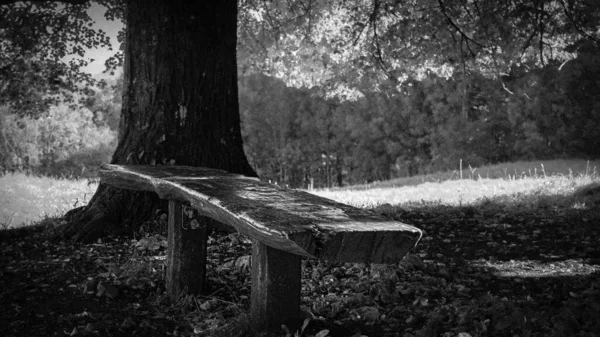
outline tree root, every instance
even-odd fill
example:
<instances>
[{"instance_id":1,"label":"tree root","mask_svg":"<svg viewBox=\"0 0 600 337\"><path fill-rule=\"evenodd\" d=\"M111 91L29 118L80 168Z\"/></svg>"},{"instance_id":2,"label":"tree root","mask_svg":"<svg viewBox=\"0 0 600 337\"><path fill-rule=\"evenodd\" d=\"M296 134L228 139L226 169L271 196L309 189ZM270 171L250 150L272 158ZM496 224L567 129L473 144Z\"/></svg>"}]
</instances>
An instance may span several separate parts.
<instances>
[{"instance_id":1,"label":"tree root","mask_svg":"<svg viewBox=\"0 0 600 337\"><path fill-rule=\"evenodd\" d=\"M157 209L167 209L167 202L158 198L154 193L125 190L101 184L94 196L87 205L72 210L65 214L64 218L67 222L61 232L63 238L71 239L76 242L88 243L110 234L131 234L142 224L152 219Z\"/></svg>"}]
</instances>

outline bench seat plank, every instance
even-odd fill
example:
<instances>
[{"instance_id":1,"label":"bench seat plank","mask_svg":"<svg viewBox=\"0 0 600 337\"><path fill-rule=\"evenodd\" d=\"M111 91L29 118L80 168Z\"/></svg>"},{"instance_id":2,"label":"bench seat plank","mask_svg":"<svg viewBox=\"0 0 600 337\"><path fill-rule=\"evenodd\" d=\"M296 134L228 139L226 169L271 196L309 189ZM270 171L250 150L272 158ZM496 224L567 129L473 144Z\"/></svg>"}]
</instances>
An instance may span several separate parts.
<instances>
[{"instance_id":1,"label":"bench seat plank","mask_svg":"<svg viewBox=\"0 0 600 337\"><path fill-rule=\"evenodd\" d=\"M344 262L396 263L416 245L422 234L418 228L395 221L391 221L371 211L360 209L301 191L281 188L258 179L214 169L181 166L103 165L99 174L103 182L124 188L156 192L162 198L187 203L204 215L231 226L241 233L277 249L301 256Z\"/></svg>"}]
</instances>

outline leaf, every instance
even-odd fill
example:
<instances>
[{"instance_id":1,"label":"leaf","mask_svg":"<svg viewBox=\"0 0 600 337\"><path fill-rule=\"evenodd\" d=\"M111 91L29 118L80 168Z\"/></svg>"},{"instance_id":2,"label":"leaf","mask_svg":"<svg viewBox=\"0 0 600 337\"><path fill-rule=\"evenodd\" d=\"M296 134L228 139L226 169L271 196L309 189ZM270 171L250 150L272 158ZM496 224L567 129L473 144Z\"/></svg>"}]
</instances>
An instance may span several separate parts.
<instances>
[{"instance_id":1,"label":"leaf","mask_svg":"<svg viewBox=\"0 0 600 337\"><path fill-rule=\"evenodd\" d=\"M355 320L363 320L373 322L378 320L380 316L380 313L378 309L374 307L369 306L365 306L360 308L352 310L351 313Z\"/></svg>"},{"instance_id":2,"label":"leaf","mask_svg":"<svg viewBox=\"0 0 600 337\"><path fill-rule=\"evenodd\" d=\"M418 255L412 254L408 254L400 261L399 266L407 270L413 270L415 269L422 270L426 267L425 266L421 259L420 259Z\"/></svg>"},{"instance_id":3,"label":"leaf","mask_svg":"<svg viewBox=\"0 0 600 337\"><path fill-rule=\"evenodd\" d=\"M121 322L120 328L124 329L128 329L136 326L137 323L136 323L134 319L130 317L126 317L122 323Z\"/></svg>"},{"instance_id":4,"label":"leaf","mask_svg":"<svg viewBox=\"0 0 600 337\"><path fill-rule=\"evenodd\" d=\"M85 327L84 331L88 333L96 333L98 332L95 327L92 323L88 323Z\"/></svg>"},{"instance_id":5,"label":"leaf","mask_svg":"<svg viewBox=\"0 0 600 337\"><path fill-rule=\"evenodd\" d=\"M135 245L135 246L138 251L142 251L146 250L149 244L149 242L148 238L141 238Z\"/></svg>"},{"instance_id":6,"label":"leaf","mask_svg":"<svg viewBox=\"0 0 600 337\"><path fill-rule=\"evenodd\" d=\"M329 330L324 329L326 330L322 330L318 332L315 336L316 337L324 337L328 335L329 331Z\"/></svg>"},{"instance_id":7,"label":"leaf","mask_svg":"<svg viewBox=\"0 0 600 337\"><path fill-rule=\"evenodd\" d=\"M246 255L240 257L235 260L234 266L237 271L246 271L250 270L251 266L251 257L250 255Z\"/></svg>"},{"instance_id":8,"label":"leaf","mask_svg":"<svg viewBox=\"0 0 600 337\"><path fill-rule=\"evenodd\" d=\"M117 287L110 285L105 285L105 288L104 295L109 298L114 299L119 296L119 290Z\"/></svg>"}]
</instances>

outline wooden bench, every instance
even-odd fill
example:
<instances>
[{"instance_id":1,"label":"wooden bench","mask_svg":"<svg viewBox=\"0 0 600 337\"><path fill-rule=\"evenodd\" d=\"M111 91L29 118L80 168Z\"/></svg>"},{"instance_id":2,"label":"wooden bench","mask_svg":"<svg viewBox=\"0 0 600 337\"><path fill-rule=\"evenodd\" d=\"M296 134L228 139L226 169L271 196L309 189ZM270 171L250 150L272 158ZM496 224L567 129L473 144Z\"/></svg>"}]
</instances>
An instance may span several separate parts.
<instances>
[{"instance_id":1,"label":"wooden bench","mask_svg":"<svg viewBox=\"0 0 600 337\"><path fill-rule=\"evenodd\" d=\"M384 218L374 212L353 207L301 191L281 188L258 179L208 168L179 166L140 166L103 165L100 172L101 181L122 188L156 192L160 198L169 199L167 272L166 283L168 295L175 299L183 292L196 293L202 288L206 267L207 228L202 220L191 219L187 216L186 205L198 211L200 215L209 217L234 228L240 233L252 239L251 318L257 329L279 327L284 320L299 316L301 288L301 257L313 258L344 262L387 263L397 263L416 245L422 234L418 228Z\"/></svg>"}]
</instances>

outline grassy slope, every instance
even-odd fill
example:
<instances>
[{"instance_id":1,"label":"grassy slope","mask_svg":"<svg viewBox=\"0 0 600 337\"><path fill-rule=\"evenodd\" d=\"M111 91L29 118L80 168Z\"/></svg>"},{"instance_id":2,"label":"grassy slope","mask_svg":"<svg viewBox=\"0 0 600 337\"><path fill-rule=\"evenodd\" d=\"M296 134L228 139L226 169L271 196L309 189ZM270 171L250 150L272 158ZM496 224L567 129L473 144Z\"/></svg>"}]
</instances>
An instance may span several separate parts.
<instances>
[{"instance_id":1,"label":"grassy slope","mask_svg":"<svg viewBox=\"0 0 600 337\"><path fill-rule=\"evenodd\" d=\"M459 171L451 171L428 175L397 179L373 184L348 187L342 189L316 190L315 194L360 207L375 207L382 204L400 205L417 204L469 205L484 199L522 201L532 196L550 197L555 196L571 196L577 189L600 180L600 161L574 160L558 160L508 163L478 168L465 168L462 173L462 179ZM96 183L88 184L87 180L59 180L43 177L33 177L18 173L0 177L0 227L19 227L39 220L45 216L54 216L62 214L75 206L85 205L97 187Z\"/></svg>"},{"instance_id":2,"label":"grassy slope","mask_svg":"<svg viewBox=\"0 0 600 337\"><path fill-rule=\"evenodd\" d=\"M47 216L55 216L60 215L74 207L84 205L95 192L97 184L88 184L87 180L70 180L28 176L21 173L0 176L0 227L18 227L36 222Z\"/></svg>"},{"instance_id":3,"label":"grassy slope","mask_svg":"<svg viewBox=\"0 0 600 337\"><path fill-rule=\"evenodd\" d=\"M581 160L555 160L542 162L518 162L473 169L463 173L463 179L459 179L459 172L449 172L432 175L397 179L376 184L355 186L342 189L314 190L315 194L360 207L375 207L382 204L401 205L411 205L420 204L461 206L485 202L518 202L525 203L550 202L552 198L575 203L584 202L577 192L583 188L600 182L600 162L589 162Z\"/></svg>"},{"instance_id":4,"label":"grassy slope","mask_svg":"<svg viewBox=\"0 0 600 337\"><path fill-rule=\"evenodd\" d=\"M382 204L403 205L427 204L432 205L450 205L455 206L476 204L482 202L535 202L555 197L570 198L580 189L593 183L599 181L598 177L591 176L572 178L560 176L552 176L547 178L526 178L515 180L487 179L477 180L453 180L440 183L424 183L420 185L391 188L377 188L366 190L327 191L314 191L315 194L359 207L375 207Z\"/></svg>"},{"instance_id":5,"label":"grassy slope","mask_svg":"<svg viewBox=\"0 0 600 337\"><path fill-rule=\"evenodd\" d=\"M458 169L456 170L418 176L393 179L392 180L332 189L333 190L360 190L378 188L384 188L410 186L414 186L428 182L437 183L453 180L468 179L504 179L508 180L528 177L531 178L543 178L556 175L569 176L579 176L600 175L600 160L590 161L578 159L561 159L559 160L531 161L521 161L513 163L505 163L473 168L464 163L462 171Z\"/></svg>"}]
</instances>

